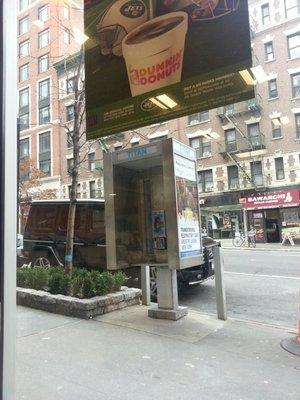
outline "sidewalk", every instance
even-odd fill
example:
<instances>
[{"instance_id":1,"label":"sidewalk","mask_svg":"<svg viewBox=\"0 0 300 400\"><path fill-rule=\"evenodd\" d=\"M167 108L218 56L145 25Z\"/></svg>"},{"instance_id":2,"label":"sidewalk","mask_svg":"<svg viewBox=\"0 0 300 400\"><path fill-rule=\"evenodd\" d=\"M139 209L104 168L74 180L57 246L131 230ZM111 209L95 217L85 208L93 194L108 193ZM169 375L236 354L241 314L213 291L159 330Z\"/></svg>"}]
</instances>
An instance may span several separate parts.
<instances>
[{"instance_id":1,"label":"sidewalk","mask_svg":"<svg viewBox=\"0 0 300 400\"><path fill-rule=\"evenodd\" d=\"M255 248L245 246L239 247L235 247L232 242L232 239L221 239L220 242L221 242L222 248L227 249L250 250L267 251L277 251L300 252L300 244L295 244L295 246L291 246L290 244L281 245L280 243L257 243Z\"/></svg>"},{"instance_id":2,"label":"sidewalk","mask_svg":"<svg viewBox=\"0 0 300 400\"><path fill-rule=\"evenodd\" d=\"M283 329L230 319L226 322L218 321L216 317L192 311L182 320L175 322L149 319L146 315L146 308L142 306L136 306L99 317L95 320L80 320L20 307L18 311L17 374L18 390L16 400L152 400L156 399L173 400L264 400L299 400L300 383L299 379L300 365L299 359L280 349L280 340L292 335Z\"/></svg>"}]
</instances>

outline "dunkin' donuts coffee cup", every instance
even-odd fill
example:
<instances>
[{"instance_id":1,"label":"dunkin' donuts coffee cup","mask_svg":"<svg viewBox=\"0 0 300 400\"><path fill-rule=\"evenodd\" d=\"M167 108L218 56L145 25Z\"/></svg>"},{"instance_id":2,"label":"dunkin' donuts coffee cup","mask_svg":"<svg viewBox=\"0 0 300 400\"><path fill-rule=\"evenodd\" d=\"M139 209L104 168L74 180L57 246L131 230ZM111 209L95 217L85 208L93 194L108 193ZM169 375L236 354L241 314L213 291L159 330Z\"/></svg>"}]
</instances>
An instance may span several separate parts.
<instances>
[{"instance_id":1,"label":"dunkin' donuts coffee cup","mask_svg":"<svg viewBox=\"0 0 300 400\"><path fill-rule=\"evenodd\" d=\"M124 39L122 43L123 55L125 59L126 65L132 96L143 94L181 81L181 77L186 34L188 25L188 15L184 12L174 12L153 19L143 24L129 33Z\"/></svg>"}]
</instances>

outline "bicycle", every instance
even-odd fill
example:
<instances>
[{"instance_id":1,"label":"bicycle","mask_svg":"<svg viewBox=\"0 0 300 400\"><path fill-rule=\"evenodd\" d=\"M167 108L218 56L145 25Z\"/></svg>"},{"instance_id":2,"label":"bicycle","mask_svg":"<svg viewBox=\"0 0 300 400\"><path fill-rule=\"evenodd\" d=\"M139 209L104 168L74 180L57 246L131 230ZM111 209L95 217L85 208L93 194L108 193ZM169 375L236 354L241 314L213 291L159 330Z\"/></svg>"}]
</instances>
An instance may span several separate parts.
<instances>
[{"instance_id":1,"label":"bicycle","mask_svg":"<svg viewBox=\"0 0 300 400\"><path fill-rule=\"evenodd\" d=\"M242 233L234 237L232 242L235 247L241 247L246 245L246 242L245 235ZM255 234L255 233L251 231L249 232L248 233L248 246L253 248L256 247Z\"/></svg>"}]
</instances>

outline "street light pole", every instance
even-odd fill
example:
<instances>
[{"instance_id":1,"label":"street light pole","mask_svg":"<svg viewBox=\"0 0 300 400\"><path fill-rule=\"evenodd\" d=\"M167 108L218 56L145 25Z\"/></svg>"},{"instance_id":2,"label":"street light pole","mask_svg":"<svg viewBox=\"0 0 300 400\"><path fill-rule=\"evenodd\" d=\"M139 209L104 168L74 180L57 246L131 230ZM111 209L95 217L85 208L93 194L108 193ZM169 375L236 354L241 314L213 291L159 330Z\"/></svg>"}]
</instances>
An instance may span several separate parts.
<instances>
[{"instance_id":1,"label":"street light pole","mask_svg":"<svg viewBox=\"0 0 300 400\"><path fill-rule=\"evenodd\" d=\"M16 252L17 202L17 131L16 126L17 114L17 16L16 1L6 0L0 0L0 16L1 20L0 37L0 98L2 102L0 109L0 147L1 151L0 162L0 298L1 304L0 357L0 400L15 400L15 376L14 372L15 356L16 294Z\"/></svg>"}]
</instances>

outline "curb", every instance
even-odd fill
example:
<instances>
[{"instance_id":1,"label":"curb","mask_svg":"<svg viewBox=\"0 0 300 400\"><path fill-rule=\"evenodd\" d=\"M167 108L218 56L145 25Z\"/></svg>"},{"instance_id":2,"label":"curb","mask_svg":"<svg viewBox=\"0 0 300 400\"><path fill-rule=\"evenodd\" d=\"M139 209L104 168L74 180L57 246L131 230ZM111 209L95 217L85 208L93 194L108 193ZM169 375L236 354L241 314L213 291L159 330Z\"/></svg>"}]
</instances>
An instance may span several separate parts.
<instances>
[{"instance_id":1,"label":"curb","mask_svg":"<svg viewBox=\"0 0 300 400\"><path fill-rule=\"evenodd\" d=\"M290 248L284 248L280 249L276 248L277 249L266 248L262 248L254 247L256 248L241 247L223 246L220 247L223 249L229 250L227 249L234 250L243 250L248 251L246 250L255 251L259 251L282 252L299 253L300 255L300 248L295 250Z\"/></svg>"}]
</instances>

